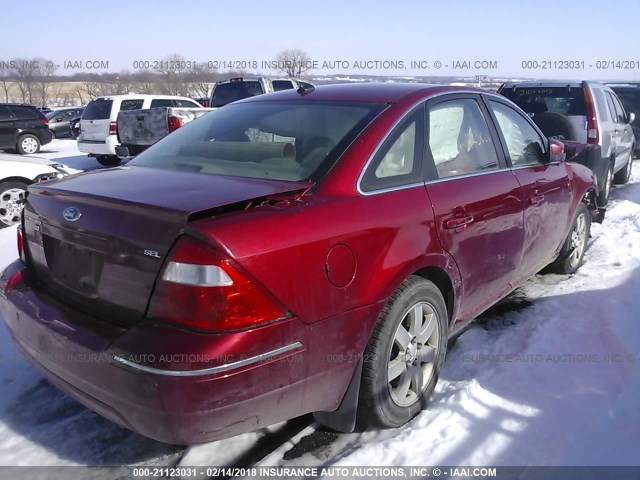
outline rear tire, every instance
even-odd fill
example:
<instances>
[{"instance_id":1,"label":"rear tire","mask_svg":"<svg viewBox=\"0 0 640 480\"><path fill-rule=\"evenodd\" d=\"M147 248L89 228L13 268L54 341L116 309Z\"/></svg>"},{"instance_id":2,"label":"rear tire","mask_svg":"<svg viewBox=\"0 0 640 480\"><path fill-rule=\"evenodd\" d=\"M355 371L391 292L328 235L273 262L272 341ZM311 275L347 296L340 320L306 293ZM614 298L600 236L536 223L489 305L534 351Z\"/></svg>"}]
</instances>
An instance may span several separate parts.
<instances>
[{"instance_id":1,"label":"rear tire","mask_svg":"<svg viewBox=\"0 0 640 480\"><path fill-rule=\"evenodd\" d=\"M96 157L96 159L101 165L108 167L116 166L120 164L121 163L121 159L116 156L112 155L100 155Z\"/></svg>"},{"instance_id":2,"label":"rear tire","mask_svg":"<svg viewBox=\"0 0 640 480\"><path fill-rule=\"evenodd\" d=\"M611 187L613 183L613 172L615 161L611 159L607 173L606 171L605 183L602 188L598 193L598 195L596 198L596 203L599 208L603 208L607 206L610 196Z\"/></svg>"},{"instance_id":3,"label":"rear tire","mask_svg":"<svg viewBox=\"0 0 640 480\"><path fill-rule=\"evenodd\" d=\"M623 169L616 173L613 179L614 183L622 185L623 184L627 184L629 181L631 176L633 164L633 154L631 154L627 163ZM633 153L633 148L632 151Z\"/></svg>"},{"instance_id":4,"label":"rear tire","mask_svg":"<svg viewBox=\"0 0 640 480\"><path fill-rule=\"evenodd\" d=\"M564 243L558 258L549 266L549 270L555 273L564 274L571 274L576 272L583 262L588 240L590 234L591 220L590 212L585 204L581 202L579 206L570 231Z\"/></svg>"},{"instance_id":5,"label":"rear tire","mask_svg":"<svg viewBox=\"0 0 640 480\"><path fill-rule=\"evenodd\" d=\"M17 152L23 155L28 154L33 154L37 153L40 149L41 145L39 139L35 136L31 134L26 134L19 137L16 146Z\"/></svg>"},{"instance_id":6,"label":"rear tire","mask_svg":"<svg viewBox=\"0 0 640 480\"><path fill-rule=\"evenodd\" d=\"M22 201L26 198L26 192L28 185L22 182L14 181L0 183L0 228L4 228L10 226L18 224L21 218L21 213L24 205L16 203Z\"/></svg>"},{"instance_id":7,"label":"rear tire","mask_svg":"<svg viewBox=\"0 0 640 480\"><path fill-rule=\"evenodd\" d=\"M442 294L433 283L417 276L412 276L402 283L389 300L380 314L365 350L358 408L358 428L374 427L389 428L401 426L410 420L425 408L437 382L440 369L444 361L447 347L447 309Z\"/></svg>"},{"instance_id":8,"label":"rear tire","mask_svg":"<svg viewBox=\"0 0 640 480\"><path fill-rule=\"evenodd\" d=\"M577 135L574 126L565 115L553 112L544 112L534 115L533 120L543 133L548 137L556 137L561 140L577 140Z\"/></svg>"}]
</instances>

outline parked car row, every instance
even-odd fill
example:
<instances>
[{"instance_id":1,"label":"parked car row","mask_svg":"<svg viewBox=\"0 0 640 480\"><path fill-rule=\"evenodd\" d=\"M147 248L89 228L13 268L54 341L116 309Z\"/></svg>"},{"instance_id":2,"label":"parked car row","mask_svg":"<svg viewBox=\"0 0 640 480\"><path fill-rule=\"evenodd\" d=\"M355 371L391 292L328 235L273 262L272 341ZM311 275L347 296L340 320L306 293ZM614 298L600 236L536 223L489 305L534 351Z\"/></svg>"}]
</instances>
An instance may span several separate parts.
<instances>
[{"instance_id":1,"label":"parked car row","mask_svg":"<svg viewBox=\"0 0 640 480\"><path fill-rule=\"evenodd\" d=\"M412 84L345 84L296 89L252 96L225 106L174 131L122 167L95 171L29 187L21 227L17 231L20 257L0 275L0 311L16 345L50 381L105 417L154 439L185 445L223 438L312 412L320 423L341 431L352 431L357 424L388 428L404 424L426 407L445 358L448 338L543 267L568 275L582 265L592 221L602 221L604 211L595 203L600 188L594 171L575 162L590 144L549 138L528 114L503 95L474 88ZM97 145L99 155L112 155L116 113L122 108L151 106L151 97L97 98L85 108L79 144L87 151ZM586 139L603 138L605 127L590 125ZM76 357L101 359L95 362L73 362Z\"/></svg>"}]
</instances>

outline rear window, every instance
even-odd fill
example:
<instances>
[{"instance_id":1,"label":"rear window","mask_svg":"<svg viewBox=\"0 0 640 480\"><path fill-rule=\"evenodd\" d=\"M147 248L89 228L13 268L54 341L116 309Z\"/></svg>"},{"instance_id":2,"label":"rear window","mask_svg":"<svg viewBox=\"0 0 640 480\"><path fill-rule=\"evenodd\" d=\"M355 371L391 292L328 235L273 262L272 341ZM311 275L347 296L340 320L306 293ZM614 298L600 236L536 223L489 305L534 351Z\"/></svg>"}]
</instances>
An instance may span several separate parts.
<instances>
[{"instance_id":1,"label":"rear window","mask_svg":"<svg viewBox=\"0 0 640 480\"><path fill-rule=\"evenodd\" d=\"M181 108L199 108L203 105L198 104L198 103L186 100L184 100L176 99L175 101L174 99L175 106Z\"/></svg>"},{"instance_id":2,"label":"rear window","mask_svg":"<svg viewBox=\"0 0 640 480\"><path fill-rule=\"evenodd\" d=\"M123 100L121 101L120 110L123 111L142 109L144 101L143 99L126 99L128 100Z\"/></svg>"},{"instance_id":3,"label":"rear window","mask_svg":"<svg viewBox=\"0 0 640 480\"><path fill-rule=\"evenodd\" d=\"M550 112L557 113L569 116L586 116L586 107L584 97L584 93L582 87L514 87L503 89L500 93L518 105L521 109L530 114L534 115L539 113Z\"/></svg>"},{"instance_id":4,"label":"rear window","mask_svg":"<svg viewBox=\"0 0 640 480\"><path fill-rule=\"evenodd\" d=\"M82 115L82 120L104 120L110 118L111 109L113 101L109 99L102 99L101 98L90 101L86 107Z\"/></svg>"},{"instance_id":5,"label":"rear window","mask_svg":"<svg viewBox=\"0 0 640 480\"><path fill-rule=\"evenodd\" d=\"M235 101L264 93L260 82L256 81L232 81L232 82L217 84L212 93L212 98L211 107L219 107Z\"/></svg>"},{"instance_id":6,"label":"rear window","mask_svg":"<svg viewBox=\"0 0 640 480\"><path fill-rule=\"evenodd\" d=\"M274 91L280 91L289 89L293 89L293 84L291 81L287 80L274 80L272 83Z\"/></svg>"},{"instance_id":7,"label":"rear window","mask_svg":"<svg viewBox=\"0 0 640 480\"><path fill-rule=\"evenodd\" d=\"M204 116L196 122L192 122L174 132L135 158L129 165L180 171L270 179L297 181L321 177L333 164L347 147L364 128L385 106L375 104L314 102L295 101L291 102L258 102L228 106Z\"/></svg>"},{"instance_id":8,"label":"rear window","mask_svg":"<svg viewBox=\"0 0 640 480\"><path fill-rule=\"evenodd\" d=\"M27 107L17 107L13 106L15 107L10 107L16 118L22 120L29 120L41 118L45 116L34 108L36 107L31 108Z\"/></svg>"}]
</instances>

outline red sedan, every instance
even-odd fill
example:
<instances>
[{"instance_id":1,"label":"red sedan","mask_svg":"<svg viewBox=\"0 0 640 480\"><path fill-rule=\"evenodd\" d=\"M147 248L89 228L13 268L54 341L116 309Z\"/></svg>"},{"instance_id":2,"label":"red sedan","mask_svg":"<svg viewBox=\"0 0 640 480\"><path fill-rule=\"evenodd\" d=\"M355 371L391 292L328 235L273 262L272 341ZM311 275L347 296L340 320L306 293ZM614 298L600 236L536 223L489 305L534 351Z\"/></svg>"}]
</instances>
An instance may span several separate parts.
<instances>
[{"instance_id":1,"label":"red sedan","mask_svg":"<svg viewBox=\"0 0 640 480\"><path fill-rule=\"evenodd\" d=\"M565 161L564 145L545 138L527 116L506 98L480 89L414 84L329 85L254 97L209 113L167 137L124 166L30 187L18 240L21 256L0 278L0 311L18 347L52 382L95 411L131 429L161 441L188 444L223 438L310 412L323 424L348 432L357 424L390 428L406 423L426 406L444 362L448 336L546 266L563 273L573 273L582 263L592 218L602 218L593 201L598 187L590 169Z\"/></svg>"}]
</instances>

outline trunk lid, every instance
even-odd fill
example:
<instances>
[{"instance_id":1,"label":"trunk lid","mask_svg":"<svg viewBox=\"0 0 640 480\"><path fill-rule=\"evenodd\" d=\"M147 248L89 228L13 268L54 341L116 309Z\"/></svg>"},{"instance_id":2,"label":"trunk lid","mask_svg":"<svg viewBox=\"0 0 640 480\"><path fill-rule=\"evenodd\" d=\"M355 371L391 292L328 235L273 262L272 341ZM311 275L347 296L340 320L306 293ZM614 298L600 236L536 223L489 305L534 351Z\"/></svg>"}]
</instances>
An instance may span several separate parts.
<instances>
[{"instance_id":1,"label":"trunk lid","mask_svg":"<svg viewBox=\"0 0 640 480\"><path fill-rule=\"evenodd\" d=\"M184 230L190 219L245 208L249 201L309 188L309 183L240 178L171 171L141 167L122 167L107 171L88 172L50 184L32 185L26 203L24 230L30 265L40 284L52 294L72 305L88 311L93 315L122 324L131 324L140 320L145 313L154 284L165 258L175 240Z\"/></svg>"}]
</instances>

